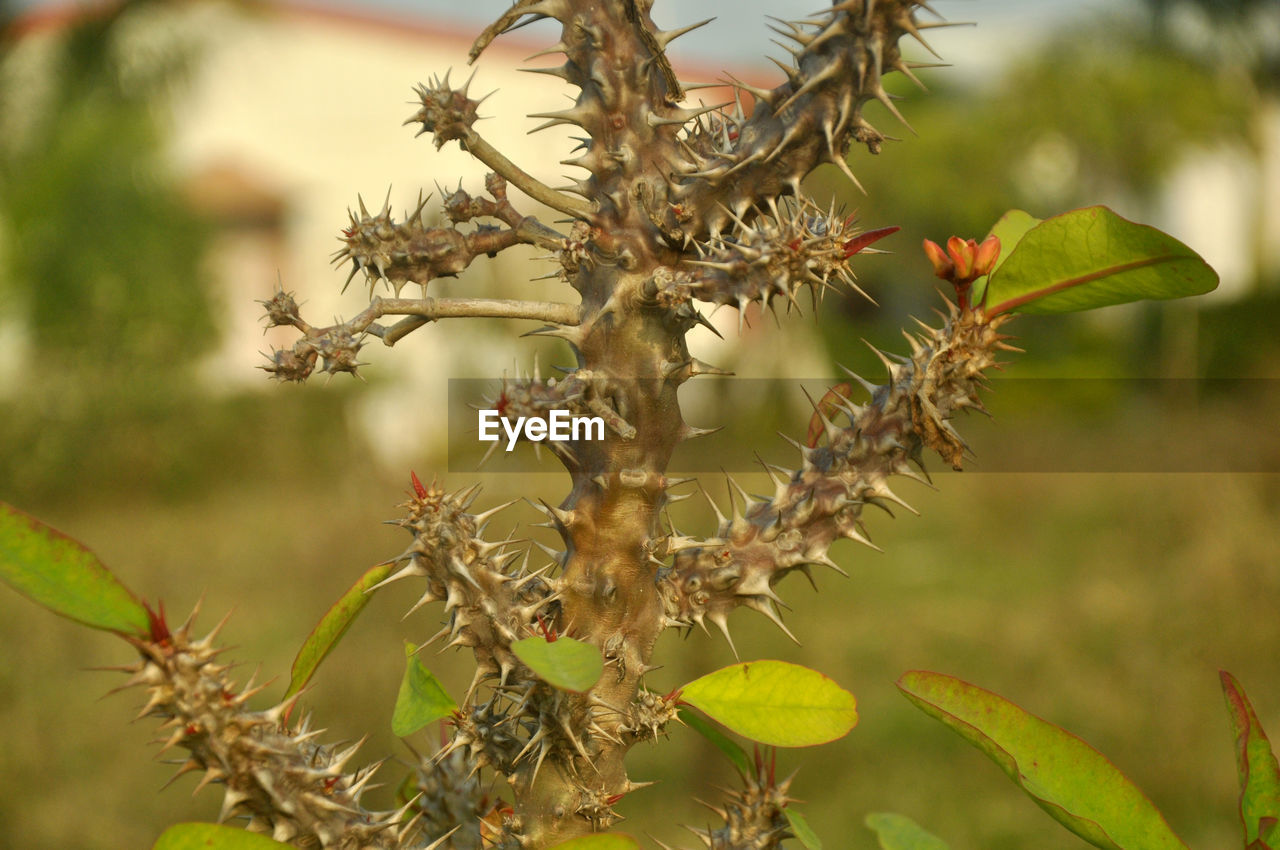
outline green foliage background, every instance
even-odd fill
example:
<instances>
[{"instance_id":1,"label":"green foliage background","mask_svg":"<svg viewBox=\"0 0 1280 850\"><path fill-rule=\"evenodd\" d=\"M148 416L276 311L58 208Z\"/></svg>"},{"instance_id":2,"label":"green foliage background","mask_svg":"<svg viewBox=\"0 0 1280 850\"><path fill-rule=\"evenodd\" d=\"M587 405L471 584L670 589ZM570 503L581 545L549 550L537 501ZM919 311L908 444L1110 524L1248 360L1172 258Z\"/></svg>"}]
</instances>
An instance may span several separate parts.
<instances>
[{"instance_id":1,"label":"green foliage background","mask_svg":"<svg viewBox=\"0 0 1280 850\"><path fill-rule=\"evenodd\" d=\"M208 266L214 227L189 207L165 161L168 111L201 47L177 36L151 44L145 53L131 52L125 34L137 19L164 7L160 0L130 0L70 25L41 62L25 61L11 25L0 38L4 85L0 85L0 322L21 328L26 350L8 351L9 364L20 362L18 383L0 399L0 478L7 497L19 502L174 495L255 470L269 475L281 469L323 469L329 440L342 437L341 393L265 401L261 394L211 397L201 387L196 371L200 358L212 351L218 337Z\"/></svg>"},{"instance_id":2,"label":"green foliage background","mask_svg":"<svg viewBox=\"0 0 1280 850\"><path fill-rule=\"evenodd\" d=\"M871 517L870 529L884 556L851 546L835 554L852 579L820 574L818 595L795 579L782 587L801 648L746 611L732 619L741 655L803 662L830 674L859 697L860 726L834 746L782 754L782 769L803 768L793 788L827 847L874 847L861 819L870 811L903 811L958 848L1078 847L973 750L907 705L891 684L905 668L938 669L988 687L1086 738L1136 779L1194 848L1238 841L1231 742L1214 673L1221 666L1237 674L1273 735L1280 735L1280 688L1273 661L1280 638L1280 478L1274 473L977 474L937 476L938 491L903 485L922 517ZM33 353L17 391L0 403L0 495L90 544L131 587L180 616L203 596L208 625L235 609L226 634L236 657L282 677L313 622L364 569L402 548L401 534L385 526L409 478L371 468L366 447L340 424L358 386L337 384L212 400L192 380L192 366L217 338L201 263L208 227L184 209L158 158L164 143L163 103L192 55L179 49L142 81L126 79L109 48L111 18L77 30L39 116L0 107L0 314L26 322ZM1156 40L1157 27L1127 36L1111 25L1105 36L1069 33L988 90L949 90L942 73L902 108L921 135L852 161L869 197L842 196L868 226L902 224L897 254L863 264L860 280L883 307L827 299L819 326L833 359L873 376L879 374L860 337L893 349L908 312L926 316L933 288L917 239L980 235L1010 205L1044 216L1108 190L1144 197L1184 146L1251 137L1258 99L1268 93L1266 71L1237 72ZM147 761L148 722L130 723L134 697L98 700L120 677L83 668L127 662L128 650L7 595L0 607L0 845L32 849L147 847L169 822L216 817L217 793L157 792L172 769ZM1195 339L1189 377L1279 378L1275 282L1259 281L1254 296L1236 304L1139 310L1109 318L1020 319L1015 325L1030 353L1015 360L1010 376L1168 376L1174 341ZM1090 395L1089 382L1075 382L1062 398L992 396L993 433L1061 454L1154 443L1156 460L1256 457L1256 469L1277 469L1276 393L1229 390L1224 396ZM374 732L366 753L408 755L389 732L405 639L418 642L435 630L430 615L399 621L417 594L398 586L379 595L321 671L310 703L333 740ZM629 831L679 843L678 822L704 826L708 816L692 799L732 780L729 764L688 729L673 729L671 744L635 751L632 775L663 782L623 803ZM734 660L720 637L666 635L651 686L663 691ZM1047 195L1012 166L1049 132L1081 151L1082 179ZM755 449L786 457L773 427L798 436L806 426L777 409L724 414L758 426L709 450L740 457ZM560 497L563 475L460 475L449 485L485 481L487 504L521 496ZM465 657L449 652L429 664L457 693L471 680ZM708 528L709 510L685 502L681 528ZM536 513L516 507L509 514L526 528ZM749 489L765 490L764 477L744 477ZM435 730L414 740L426 750Z\"/></svg>"}]
</instances>

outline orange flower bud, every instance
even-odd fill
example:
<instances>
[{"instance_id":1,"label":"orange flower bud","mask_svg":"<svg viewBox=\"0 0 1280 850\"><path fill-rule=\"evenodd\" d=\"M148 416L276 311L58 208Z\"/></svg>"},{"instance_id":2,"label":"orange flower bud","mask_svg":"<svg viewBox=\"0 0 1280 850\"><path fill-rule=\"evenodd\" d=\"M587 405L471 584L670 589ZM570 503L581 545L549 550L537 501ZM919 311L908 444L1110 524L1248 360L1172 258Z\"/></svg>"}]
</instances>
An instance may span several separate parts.
<instances>
[{"instance_id":1,"label":"orange flower bud","mask_svg":"<svg viewBox=\"0 0 1280 850\"><path fill-rule=\"evenodd\" d=\"M957 282L961 281L972 280L972 273L977 246L975 240L964 240L959 237L953 236L948 240L947 249L949 255L955 266L954 278Z\"/></svg>"},{"instance_id":2,"label":"orange flower bud","mask_svg":"<svg viewBox=\"0 0 1280 850\"><path fill-rule=\"evenodd\" d=\"M923 242L923 249L933 266L935 275L944 280L951 280L954 269L954 265L940 245L926 238Z\"/></svg>"},{"instance_id":3,"label":"orange flower bud","mask_svg":"<svg viewBox=\"0 0 1280 850\"><path fill-rule=\"evenodd\" d=\"M973 275L977 277L989 275L997 262L1001 251L1001 244L999 238L993 235L989 237L978 246L974 262Z\"/></svg>"}]
</instances>

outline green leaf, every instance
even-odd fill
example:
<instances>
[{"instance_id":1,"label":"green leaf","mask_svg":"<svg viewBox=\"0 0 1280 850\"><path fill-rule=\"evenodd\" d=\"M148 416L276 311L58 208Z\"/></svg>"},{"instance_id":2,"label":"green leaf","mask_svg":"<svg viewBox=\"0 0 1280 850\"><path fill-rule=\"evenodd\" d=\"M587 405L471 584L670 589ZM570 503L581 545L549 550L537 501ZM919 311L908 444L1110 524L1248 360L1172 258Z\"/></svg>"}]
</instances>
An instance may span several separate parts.
<instances>
[{"instance_id":1,"label":"green leaf","mask_svg":"<svg viewBox=\"0 0 1280 850\"><path fill-rule=\"evenodd\" d=\"M937 673L914 671L904 674L896 685L922 711L942 721L993 759L1040 807L1077 835L1096 846L1110 850L1155 850L1159 848L1186 848L1148 798L1109 761L1085 742L990 692L957 679Z\"/></svg>"},{"instance_id":2,"label":"green leaf","mask_svg":"<svg viewBox=\"0 0 1280 850\"><path fill-rule=\"evenodd\" d=\"M603 659L598 648L593 645L567 637L560 637L554 640L535 636L516 641L511 644L511 649L519 659L544 681L561 690L585 692L595 685L603 673Z\"/></svg>"},{"instance_id":3,"label":"green leaf","mask_svg":"<svg viewBox=\"0 0 1280 850\"><path fill-rule=\"evenodd\" d=\"M1237 766L1241 789L1239 804L1240 814L1245 834L1245 847L1251 849L1280 847L1280 767L1255 712L1239 682L1229 672L1221 671L1220 678L1230 714L1232 729L1237 745Z\"/></svg>"},{"instance_id":4,"label":"green leaf","mask_svg":"<svg viewBox=\"0 0 1280 850\"><path fill-rule=\"evenodd\" d=\"M285 695L285 700L300 692L310 680L319 666L345 634L358 614L364 609L372 595L368 591L388 576L394 564L389 562L370 568L345 592L323 616L308 636L297 654L292 667L290 684Z\"/></svg>"},{"instance_id":5,"label":"green leaf","mask_svg":"<svg viewBox=\"0 0 1280 850\"><path fill-rule=\"evenodd\" d=\"M242 829L208 823L183 823L168 827L153 846L152 850L276 850L290 847L261 834L248 832Z\"/></svg>"},{"instance_id":6,"label":"green leaf","mask_svg":"<svg viewBox=\"0 0 1280 850\"><path fill-rule=\"evenodd\" d=\"M681 699L733 731L755 741L773 746L800 747L826 743L846 735L857 723L856 701L853 695L819 672L802 666L775 660L763 660L730 666L701 677L682 688Z\"/></svg>"},{"instance_id":7,"label":"green leaf","mask_svg":"<svg viewBox=\"0 0 1280 850\"><path fill-rule=\"evenodd\" d=\"M0 578L31 599L55 613L91 627L129 635L145 636L150 632L148 614L142 603L82 544L8 504L0 501Z\"/></svg>"},{"instance_id":8,"label":"green leaf","mask_svg":"<svg viewBox=\"0 0 1280 850\"><path fill-rule=\"evenodd\" d=\"M995 236L1000 239L1001 250L993 270L998 269L1013 251L1026 233L1043 221L1022 210L1014 209L1005 213L992 227L986 237ZM982 303L988 278L984 276L974 281L970 295L972 303Z\"/></svg>"},{"instance_id":9,"label":"green leaf","mask_svg":"<svg viewBox=\"0 0 1280 850\"><path fill-rule=\"evenodd\" d=\"M989 279L985 295L988 315L1014 310L1030 313L1058 313L1085 310L1145 299L1167 299L1202 294L1217 287L1218 275L1199 255L1174 238L1154 228L1128 221L1105 207L1094 206L1065 213L1046 220L1028 230Z\"/></svg>"},{"instance_id":10,"label":"green leaf","mask_svg":"<svg viewBox=\"0 0 1280 850\"><path fill-rule=\"evenodd\" d=\"M802 814L791 808L784 808L783 813L787 819L792 832L797 840L808 850L822 850L822 842Z\"/></svg>"},{"instance_id":11,"label":"green leaf","mask_svg":"<svg viewBox=\"0 0 1280 850\"><path fill-rule=\"evenodd\" d=\"M434 675L426 669L416 655L417 648L406 641L405 648L407 663L393 713L392 728L397 737L407 737L432 722L448 716L458 708L457 704L450 698Z\"/></svg>"},{"instance_id":12,"label":"green leaf","mask_svg":"<svg viewBox=\"0 0 1280 850\"><path fill-rule=\"evenodd\" d=\"M744 777L753 775L750 761L746 753L736 742L729 738L697 714L680 707L678 711L678 717L680 721L701 735L724 753Z\"/></svg>"},{"instance_id":13,"label":"green leaf","mask_svg":"<svg viewBox=\"0 0 1280 850\"><path fill-rule=\"evenodd\" d=\"M590 835L577 838L555 845L551 850L640 850L640 846L634 837L620 833Z\"/></svg>"},{"instance_id":14,"label":"green leaf","mask_svg":"<svg viewBox=\"0 0 1280 850\"><path fill-rule=\"evenodd\" d=\"M949 850L948 845L941 839L921 827L908 817L892 813L870 813L865 819L866 826L875 832L882 850Z\"/></svg>"}]
</instances>

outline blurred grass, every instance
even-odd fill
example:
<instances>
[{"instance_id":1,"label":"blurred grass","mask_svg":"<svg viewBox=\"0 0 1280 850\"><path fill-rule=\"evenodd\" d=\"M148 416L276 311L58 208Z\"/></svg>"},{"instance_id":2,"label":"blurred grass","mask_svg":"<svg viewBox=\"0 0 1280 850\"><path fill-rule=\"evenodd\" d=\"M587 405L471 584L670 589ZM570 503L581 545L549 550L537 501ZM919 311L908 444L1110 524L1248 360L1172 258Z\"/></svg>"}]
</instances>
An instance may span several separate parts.
<instances>
[{"instance_id":1,"label":"blurred grass","mask_svg":"<svg viewBox=\"0 0 1280 850\"><path fill-rule=\"evenodd\" d=\"M1108 755L1149 793L1192 847L1236 841L1234 765L1216 669L1231 669L1249 690L1265 725L1280 735L1280 683L1274 676L1280 572L1280 476L1256 474L941 474L936 492L908 483L902 489L924 517L870 515L869 526L884 555L841 543L834 552L851 579L823 571L816 596L801 579L789 579L781 591L796 608L787 621L806 646L796 647L760 617L741 611L731 621L743 658L778 657L817 666L853 690L860 699L861 723L848 738L828 747L781 754L782 768L802 767L792 792L830 847L873 847L861 820L869 810L906 812L959 848L1079 846L1012 787L993 765L898 696L891 682L907 668L938 669L988 687L1080 735ZM403 532L378 523L395 515L408 481L363 473L329 480L246 477L242 484L204 489L187 499L46 506L44 518L91 545L131 587L180 618L203 594L206 625L235 610L224 636L249 673L282 676L270 692L283 693L292 654L316 618L364 568L401 550ZM34 849L145 847L174 820L216 818L218 792L188 799L189 777L158 794L171 769L147 759L152 722L128 723L139 698L130 693L98 701L120 676L82 668L127 662L131 653L112 639L65 623L7 592L0 599L0 763L0 845ZM389 718L401 671L400 638L420 641L435 630L438 608L399 621L419 591L407 584L381 593L320 673L310 703L331 741L372 733L365 758L409 755L390 735ZM663 781L622 804L627 830L682 842L676 823L705 824L709 816L693 798L715 800L713 786L732 783L729 765L686 729L673 729L670 743L638 748L629 759L633 777ZM651 684L663 690L733 660L722 637L663 637ZM558 499L561 475L487 475L483 504L533 492ZM458 691L469 681L466 657L451 652L426 661ZM684 531L710 515L692 499ZM524 525L536 520L533 510L518 505L508 513ZM1187 447L1205 440L1167 422ZM1095 431L1075 439L1105 443L1118 435ZM744 477L748 489L764 490L767 482ZM355 453L344 468L363 469Z\"/></svg>"}]
</instances>

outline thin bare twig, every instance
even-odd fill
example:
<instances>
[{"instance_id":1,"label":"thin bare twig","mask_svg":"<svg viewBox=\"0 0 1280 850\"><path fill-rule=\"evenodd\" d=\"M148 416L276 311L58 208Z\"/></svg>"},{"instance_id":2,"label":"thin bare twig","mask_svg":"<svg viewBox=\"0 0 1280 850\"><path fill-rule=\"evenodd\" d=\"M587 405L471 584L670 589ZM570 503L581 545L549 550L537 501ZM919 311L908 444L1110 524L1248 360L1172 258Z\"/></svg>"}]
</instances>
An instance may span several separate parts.
<instances>
[{"instance_id":1,"label":"thin bare twig","mask_svg":"<svg viewBox=\"0 0 1280 850\"><path fill-rule=\"evenodd\" d=\"M416 329L433 321L446 318L480 317L526 319L564 325L577 325L579 321L579 308L574 305L557 302L472 298L435 298L409 299L376 297L366 309L346 323L347 329L354 334L366 332L382 338L385 344L391 345ZM375 325L376 320L389 314L410 317L389 327Z\"/></svg>"},{"instance_id":2,"label":"thin bare twig","mask_svg":"<svg viewBox=\"0 0 1280 850\"><path fill-rule=\"evenodd\" d=\"M595 205L573 199L545 185L521 169L476 133L468 126L463 137L463 145L468 152L513 184L531 198L553 209L579 219L589 219L595 212Z\"/></svg>"}]
</instances>

